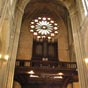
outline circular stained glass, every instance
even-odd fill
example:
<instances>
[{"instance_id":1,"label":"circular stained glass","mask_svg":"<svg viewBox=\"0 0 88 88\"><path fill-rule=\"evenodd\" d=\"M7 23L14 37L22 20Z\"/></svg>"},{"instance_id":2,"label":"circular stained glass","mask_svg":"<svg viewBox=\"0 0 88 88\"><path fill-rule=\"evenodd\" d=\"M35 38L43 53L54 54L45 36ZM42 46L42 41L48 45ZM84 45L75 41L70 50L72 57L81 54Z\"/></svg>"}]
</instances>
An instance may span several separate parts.
<instances>
[{"instance_id":1,"label":"circular stained glass","mask_svg":"<svg viewBox=\"0 0 88 88\"><path fill-rule=\"evenodd\" d=\"M52 39L50 38L58 33L57 31L58 31L58 24L53 20L49 17L38 17L38 18L31 21L30 26L30 32L35 32L32 34L36 35L34 34L37 33L37 38L47 38ZM57 33L55 33L56 31Z\"/></svg>"}]
</instances>

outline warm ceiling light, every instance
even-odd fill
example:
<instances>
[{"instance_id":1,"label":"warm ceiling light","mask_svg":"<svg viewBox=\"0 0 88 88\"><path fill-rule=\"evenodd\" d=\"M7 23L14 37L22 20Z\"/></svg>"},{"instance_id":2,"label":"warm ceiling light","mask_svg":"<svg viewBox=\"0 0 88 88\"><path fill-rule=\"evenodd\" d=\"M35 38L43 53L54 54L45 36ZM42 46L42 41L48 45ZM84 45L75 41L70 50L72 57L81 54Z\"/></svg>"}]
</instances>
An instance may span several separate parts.
<instances>
[{"instance_id":1,"label":"warm ceiling light","mask_svg":"<svg viewBox=\"0 0 88 88\"><path fill-rule=\"evenodd\" d=\"M52 33L51 32L51 36L54 36L56 34Z\"/></svg>"},{"instance_id":2,"label":"warm ceiling light","mask_svg":"<svg viewBox=\"0 0 88 88\"><path fill-rule=\"evenodd\" d=\"M34 74L34 71L32 70L26 73L33 75L31 74Z\"/></svg>"},{"instance_id":3,"label":"warm ceiling light","mask_svg":"<svg viewBox=\"0 0 88 88\"><path fill-rule=\"evenodd\" d=\"M85 63L88 63L88 58L85 58Z\"/></svg>"},{"instance_id":4,"label":"warm ceiling light","mask_svg":"<svg viewBox=\"0 0 88 88\"><path fill-rule=\"evenodd\" d=\"M44 17L41 19L46 20L46 18Z\"/></svg>"},{"instance_id":5,"label":"warm ceiling light","mask_svg":"<svg viewBox=\"0 0 88 88\"><path fill-rule=\"evenodd\" d=\"M30 77L33 77L38 78L40 76L34 75L30 75Z\"/></svg>"},{"instance_id":6,"label":"warm ceiling light","mask_svg":"<svg viewBox=\"0 0 88 88\"><path fill-rule=\"evenodd\" d=\"M34 30L30 30L30 32L34 32Z\"/></svg>"},{"instance_id":7,"label":"warm ceiling light","mask_svg":"<svg viewBox=\"0 0 88 88\"><path fill-rule=\"evenodd\" d=\"M38 22L37 18L36 20L35 18L35 22Z\"/></svg>"},{"instance_id":8,"label":"warm ceiling light","mask_svg":"<svg viewBox=\"0 0 88 88\"><path fill-rule=\"evenodd\" d=\"M51 20L51 18L46 18L49 20Z\"/></svg>"},{"instance_id":9,"label":"warm ceiling light","mask_svg":"<svg viewBox=\"0 0 88 88\"><path fill-rule=\"evenodd\" d=\"M35 28L35 26L33 25L31 25L31 28Z\"/></svg>"},{"instance_id":10,"label":"warm ceiling light","mask_svg":"<svg viewBox=\"0 0 88 88\"><path fill-rule=\"evenodd\" d=\"M55 27L53 28L56 30L59 28Z\"/></svg>"},{"instance_id":11,"label":"warm ceiling light","mask_svg":"<svg viewBox=\"0 0 88 88\"><path fill-rule=\"evenodd\" d=\"M39 36L37 36L37 38L42 38Z\"/></svg>"},{"instance_id":12,"label":"warm ceiling light","mask_svg":"<svg viewBox=\"0 0 88 88\"><path fill-rule=\"evenodd\" d=\"M48 39L51 39L51 37L48 37Z\"/></svg>"},{"instance_id":13,"label":"warm ceiling light","mask_svg":"<svg viewBox=\"0 0 88 88\"><path fill-rule=\"evenodd\" d=\"M56 34L58 34L58 31L55 31Z\"/></svg>"},{"instance_id":14,"label":"warm ceiling light","mask_svg":"<svg viewBox=\"0 0 88 88\"><path fill-rule=\"evenodd\" d=\"M49 22L54 23L54 21L52 20Z\"/></svg>"},{"instance_id":15,"label":"warm ceiling light","mask_svg":"<svg viewBox=\"0 0 88 88\"><path fill-rule=\"evenodd\" d=\"M42 38L45 38L47 36L42 36Z\"/></svg>"},{"instance_id":16,"label":"warm ceiling light","mask_svg":"<svg viewBox=\"0 0 88 88\"><path fill-rule=\"evenodd\" d=\"M63 77L61 76L54 76L55 79L60 78L58 79L63 79Z\"/></svg>"},{"instance_id":17,"label":"warm ceiling light","mask_svg":"<svg viewBox=\"0 0 88 88\"><path fill-rule=\"evenodd\" d=\"M43 29L47 29L47 27L46 26L42 26Z\"/></svg>"},{"instance_id":18,"label":"warm ceiling light","mask_svg":"<svg viewBox=\"0 0 88 88\"><path fill-rule=\"evenodd\" d=\"M34 32L34 35L37 35L37 32Z\"/></svg>"},{"instance_id":19,"label":"warm ceiling light","mask_svg":"<svg viewBox=\"0 0 88 88\"><path fill-rule=\"evenodd\" d=\"M41 17L38 17L38 19L41 19Z\"/></svg>"},{"instance_id":20,"label":"warm ceiling light","mask_svg":"<svg viewBox=\"0 0 88 88\"><path fill-rule=\"evenodd\" d=\"M31 24L34 24L34 22L31 22Z\"/></svg>"},{"instance_id":21,"label":"warm ceiling light","mask_svg":"<svg viewBox=\"0 0 88 88\"><path fill-rule=\"evenodd\" d=\"M2 58L2 54L0 54L0 58Z\"/></svg>"},{"instance_id":22,"label":"warm ceiling light","mask_svg":"<svg viewBox=\"0 0 88 88\"><path fill-rule=\"evenodd\" d=\"M57 74L61 76L62 75L65 75L61 72Z\"/></svg>"},{"instance_id":23,"label":"warm ceiling light","mask_svg":"<svg viewBox=\"0 0 88 88\"><path fill-rule=\"evenodd\" d=\"M59 24L56 23L53 25L57 26Z\"/></svg>"},{"instance_id":24,"label":"warm ceiling light","mask_svg":"<svg viewBox=\"0 0 88 88\"><path fill-rule=\"evenodd\" d=\"M4 57L5 60L8 60L9 58L8 54L7 56L6 54Z\"/></svg>"},{"instance_id":25,"label":"warm ceiling light","mask_svg":"<svg viewBox=\"0 0 88 88\"><path fill-rule=\"evenodd\" d=\"M0 55L0 59L6 61L8 61L9 57L9 55L4 55L4 57L1 53Z\"/></svg>"}]
</instances>

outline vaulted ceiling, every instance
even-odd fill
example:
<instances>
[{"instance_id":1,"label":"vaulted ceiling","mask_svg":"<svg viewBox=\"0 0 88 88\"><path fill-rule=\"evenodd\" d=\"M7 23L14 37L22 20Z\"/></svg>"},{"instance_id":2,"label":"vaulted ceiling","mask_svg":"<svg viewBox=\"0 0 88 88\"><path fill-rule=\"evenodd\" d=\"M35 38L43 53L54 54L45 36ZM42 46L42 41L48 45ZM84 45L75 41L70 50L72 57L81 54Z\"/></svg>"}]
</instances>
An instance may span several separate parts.
<instances>
[{"instance_id":1,"label":"vaulted ceiling","mask_svg":"<svg viewBox=\"0 0 88 88\"><path fill-rule=\"evenodd\" d=\"M23 20L27 19L31 20L37 18L35 17L43 16L50 17L54 19L56 21L58 21L62 19L65 23L66 21L66 17L68 14L67 10L62 3L57 1L58 0L31 0L30 3L28 3L24 11L24 13Z\"/></svg>"},{"instance_id":2,"label":"vaulted ceiling","mask_svg":"<svg viewBox=\"0 0 88 88\"><path fill-rule=\"evenodd\" d=\"M61 2L61 1L57 0L31 0L27 5L25 8L22 22L26 21L24 20L29 20L29 24L30 26L30 22L35 19L39 17L49 17L55 21L55 22L59 24L59 29L61 29L65 30L65 32L65 34L67 30L65 29L69 28L67 27L68 25L66 24L68 24L67 20L69 19L67 18L69 15L68 11L64 4L65 3L61 3L63 2L67 2L71 3L70 0L64 0ZM74 0L71 0L72 1Z\"/></svg>"}]
</instances>

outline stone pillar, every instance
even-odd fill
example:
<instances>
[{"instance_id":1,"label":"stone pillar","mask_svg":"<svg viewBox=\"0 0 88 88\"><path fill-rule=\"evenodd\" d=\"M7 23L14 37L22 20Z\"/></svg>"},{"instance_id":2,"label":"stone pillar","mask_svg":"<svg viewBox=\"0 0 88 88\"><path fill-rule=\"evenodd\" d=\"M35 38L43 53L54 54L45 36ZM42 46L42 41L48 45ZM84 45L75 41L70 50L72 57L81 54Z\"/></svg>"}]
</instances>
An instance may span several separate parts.
<instances>
[{"instance_id":1,"label":"stone pillar","mask_svg":"<svg viewBox=\"0 0 88 88\"><path fill-rule=\"evenodd\" d=\"M7 62L6 62L2 60L0 60L0 88L6 88L2 86L5 84L4 81L5 83L6 71Z\"/></svg>"},{"instance_id":2,"label":"stone pillar","mask_svg":"<svg viewBox=\"0 0 88 88\"><path fill-rule=\"evenodd\" d=\"M6 70L2 72L2 76L3 74L2 79L4 80L1 80L2 85L1 83L0 85L1 87L0 88L12 88L13 84L14 73L15 65L17 51L19 38L21 25L23 13L24 13L23 8L18 7L21 5L17 5L17 7L15 11L16 1L18 0L14 0L13 6L11 1L11 5L9 9L10 11L11 9L10 13L11 11L10 16L9 21L10 19L9 23L10 21L10 35L9 44L8 51L7 51L10 57L6 65L2 67L4 68L2 69ZM22 0L26 2L28 0ZM7 4L9 7L10 2L9 4ZM25 4L24 2L23 4Z\"/></svg>"},{"instance_id":3,"label":"stone pillar","mask_svg":"<svg viewBox=\"0 0 88 88\"><path fill-rule=\"evenodd\" d=\"M10 36L10 27L12 22L12 18L13 14L11 14L11 13L13 9L12 9L12 5L10 5L10 0L1 0L2 4L2 8L1 6L2 9L0 9L1 13L0 14L0 34L1 32L0 37L2 39L0 39L2 43L2 49L0 53L3 53L1 54L5 55L8 53L9 45L10 47L9 42L10 38L9 40ZM6 87L8 76L8 72L9 66L8 68L10 61L11 60L6 61L2 60L0 60L0 88L8 88ZM15 6L15 1L17 0L14 0L14 4ZM15 7L16 6L13 7L14 9Z\"/></svg>"},{"instance_id":4,"label":"stone pillar","mask_svg":"<svg viewBox=\"0 0 88 88\"><path fill-rule=\"evenodd\" d=\"M9 23L8 23L10 27L8 28L12 29L10 33L11 33L11 36L8 38L11 38L7 40L10 41L9 46L5 48L9 48L4 52L8 52L8 53L10 57L8 61L7 60L6 64L3 64L5 63L0 61L0 64L2 64L0 68L1 68L0 71L1 72L0 75L0 85L1 87L0 88L12 88L13 84L14 70L15 66L15 62L17 49L20 32L20 29L22 18L23 13L18 9L17 8L17 12L15 13L17 13L15 19L13 19L12 15L9 19L8 17L9 22L8 20Z\"/></svg>"},{"instance_id":5,"label":"stone pillar","mask_svg":"<svg viewBox=\"0 0 88 88\"><path fill-rule=\"evenodd\" d=\"M75 51L76 55L76 59L78 68L78 72L79 78L80 88L88 88L88 80L86 76L87 75L86 70L87 70L85 66L84 57L85 59L85 52L84 54L85 51L84 50L83 43L81 39L80 27L79 20L78 11L76 11L76 8L70 12L71 21L72 27L73 36L74 42Z\"/></svg>"},{"instance_id":6,"label":"stone pillar","mask_svg":"<svg viewBox=\"0 0 88 88\"><path fill-rule=\"evenodd\" d=\"M68 33L68 44L69 54L69 58L71 62L75 62L76 60L74 49L73 38L72 33L71 22L69 14L67 17L67 21Z\"/></svg>"},{"instance_id":7,"label":"stone pillar","mask_svg":"<svg viewBox=\"0 0 88 88\"><path fill-rule=\"evenodd\" d=\"M11 38L9 50L10 59L9 60L7 70L8 73L7 76L8 74L6 87L2 87L5 88L12 88L13 84L14 73L15 65L16 57L18 45L19 38L21 25L22 20L23 12L18 9L17 9L14 21L13 30L11 34Z\"/></svg>"}]
</instances>

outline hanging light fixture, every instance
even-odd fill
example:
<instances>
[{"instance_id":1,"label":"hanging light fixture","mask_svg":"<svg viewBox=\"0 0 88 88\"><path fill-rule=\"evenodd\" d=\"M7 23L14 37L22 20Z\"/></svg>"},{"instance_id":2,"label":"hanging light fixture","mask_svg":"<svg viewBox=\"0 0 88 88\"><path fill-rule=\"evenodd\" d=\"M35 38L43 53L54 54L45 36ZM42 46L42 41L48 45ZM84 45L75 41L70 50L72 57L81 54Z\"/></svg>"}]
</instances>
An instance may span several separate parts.
<instances>
[{"instance_id":1,"label":"hanging light fixture","mask_svg":"<svg viewBox=\"0 0 88 88\"><path fill-rule=\"evenodd\" d=\"M32 70L26 73L33 75L31 74L34 74L34 71Z\"/></svg>"},{"instance_id":2,"label":"hanging light fixture","mask_svg":"<svg viewBox=\"0 0 88 88\"><path fill-rule=\"evenodd\" d=\"M58 73L56 73L60 76L64 75L64 73L60 72Z\"/></svg>"},{"instance_id":3,"label":"hanging light fixture","mask_svg":"<svg viewBox=\"0 0 88 88\"><path fill-rule=\"evenodd\" d=\"M39 76L37 75L30 75L30 77L35 78L39 78Z\"/></svg>"},{"instance_id":4,"label":"hanging light fixture","mask_svg":"<svg viewBox=\"0 0 88 88\"><path fill-rule=\"evenodd\" d=\"M46 38L50 40L50 38L51 40L53 36L54 37L57 33L58 35L58 31L59 27L58 29L58 24L53 20L49 17L38 17L38 18L31 21L30 24L30 32L34 34L34 36L37 36L35 37L39 39L43 38L41 39L46 39Z\"/></svg>"},{"instance_id":5,"label":"hanging light fixture","mask_svg":"<svg viewBox=\"0 0 88 88\"><path fill-rule=\"evenodd\" d=\"M61 76L54 76L54 79L63 79L63 77Z\"/></svg>"}]
</instances>

